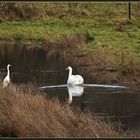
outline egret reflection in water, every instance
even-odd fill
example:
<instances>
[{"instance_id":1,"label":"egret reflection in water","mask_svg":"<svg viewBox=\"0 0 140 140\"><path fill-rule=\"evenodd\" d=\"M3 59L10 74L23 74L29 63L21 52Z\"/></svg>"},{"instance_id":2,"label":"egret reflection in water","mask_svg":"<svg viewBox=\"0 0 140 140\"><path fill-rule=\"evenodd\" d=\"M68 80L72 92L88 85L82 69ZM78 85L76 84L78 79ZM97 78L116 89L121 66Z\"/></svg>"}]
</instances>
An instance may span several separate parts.
<instances>
[{"instance_id":1,"label":"egret reflection in water","mask_svg":"<svg viewBox=\"0 0 140 140\"><path fill-rule=\"evenodd\" d=\"M67 86L69 96L68 103L71 104L72 102L73 96L82 96L82 95L84 91L84 87L82 86L76 86L72 85L74 86Z\"/></svg>"}]
</instances>

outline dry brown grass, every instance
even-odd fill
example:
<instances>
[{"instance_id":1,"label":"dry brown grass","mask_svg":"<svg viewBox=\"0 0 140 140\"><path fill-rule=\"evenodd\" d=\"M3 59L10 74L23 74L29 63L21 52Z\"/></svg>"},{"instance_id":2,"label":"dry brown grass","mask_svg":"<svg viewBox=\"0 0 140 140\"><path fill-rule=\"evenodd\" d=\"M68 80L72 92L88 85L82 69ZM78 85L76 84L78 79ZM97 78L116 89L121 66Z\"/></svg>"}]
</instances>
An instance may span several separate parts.
<instances>
[{"instance_id":1,"label":"dry brown grass","mask_svg":"<svg viewBox=\"0 0 140 140\"><path fill-rule=\"evenodd\" d=\"M22 20L29 19L34 19L43 17L45 14L45 8L44 10L45 5L42 5L42 7L37 6L34 4L30 3L26 4L28 3L6 3L8 4L1 3L0 6L1 15L0 16L0 21L9 20L19 20L24 19Z\"/></svg>"},{"instance_id":2,"label":"dry brown grass","mask_svg":"<svg viewBox=\"0 0 140 140\"><path fill-rule=\"evenodd\" d=\"M34 87L31 84L22 86L11 85L8 88L4 89L0 86L0 135L3 136L8 136L13 137L11 136L22 137L117 137L126 136L122 133L116 132L114 127L90 115L82 113L78 110L72 111L72 108L67 104L62 104L56 99L49 100L49 99ZM2 84L0 81L0 85Z\"/></svg>"},{"instance_id":3,"label":"dry brown grass","mask_svg":"<svg viewBox=\"0 0 140 140\"><path fill-rule=\"evenodd\" d=\"M120 25L124 26L133 24L133 21L126 18L121 18L123 19L115 19L111 21L115 24L113 25Z\"/></svg>"},{"instance_id":4,"label":"dry brown grass","mask_svg":"<svg viewBox=\"0 0 140 140\"><path fill-rule=\"evenodd\" d=\"M64 18L65 17L70 18L75 15L79 14L83 15L90 16L90 14L89 10L79 8L79 4L69 3L70 4L59 4L55 3L51 4L50 2L50 4L44 3L46 4L28 3L14 3L15 2L8 4L9 3L4 4L0 4L0 10L1 14L0 17L0 21L9 20L20 20L33 19L37 19L48 16L55 16L60 18Z\"/></svg>"}]
</instances>

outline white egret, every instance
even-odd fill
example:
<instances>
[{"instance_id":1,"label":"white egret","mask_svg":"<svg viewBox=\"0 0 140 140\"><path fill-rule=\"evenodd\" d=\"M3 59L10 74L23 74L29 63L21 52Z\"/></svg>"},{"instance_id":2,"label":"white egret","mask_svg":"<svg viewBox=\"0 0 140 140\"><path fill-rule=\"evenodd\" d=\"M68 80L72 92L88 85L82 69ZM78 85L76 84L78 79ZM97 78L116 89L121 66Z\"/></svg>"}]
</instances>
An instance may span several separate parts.
<instances>
[{"instance_id":1,"label":"white egret","mask_svg":"<svg viewBox=\"0 0 140 140\"><path fill-rule=\"evenodd\" d=\"M3 88L7 87L10 82L10 72L9 67L12 65L8 64L7 67L7 76L4 78L3 83Z\"/></svg>"},{"instance_id":2,"label":"white egret","mask_svg":"<svg viewBox=\"0 0 140 140\"><path fill-rule=\"evenodd\" d=\"M67 83L69 85L80 85L84 83L84 80L82 76L80 75L72 75L72 67L68 66L65 70L69 70L69 73Z\"/></svg>"}]
</instances>

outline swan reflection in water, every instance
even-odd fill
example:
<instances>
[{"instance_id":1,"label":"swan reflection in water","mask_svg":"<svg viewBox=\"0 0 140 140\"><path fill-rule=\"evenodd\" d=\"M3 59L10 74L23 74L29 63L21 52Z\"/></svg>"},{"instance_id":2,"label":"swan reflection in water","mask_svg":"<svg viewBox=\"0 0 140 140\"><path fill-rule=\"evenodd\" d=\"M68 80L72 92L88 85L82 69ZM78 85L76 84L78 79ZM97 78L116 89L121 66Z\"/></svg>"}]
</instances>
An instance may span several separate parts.
<instances>
[{"instance_id":1,"label":"swan reflection in water","mask_svg":"<svg viewBox=\"0 0 140 140\"><path fill-rule=\"evenodd\" d=\"M75 86L76 85L70 86L68 85L67 87L69 96L68 103L71 104L72 102L73 95L74 96L82 96L82 95L84 91L84 87L82 86L77 86L79 85Z\"/></svg>"}]
</instances>

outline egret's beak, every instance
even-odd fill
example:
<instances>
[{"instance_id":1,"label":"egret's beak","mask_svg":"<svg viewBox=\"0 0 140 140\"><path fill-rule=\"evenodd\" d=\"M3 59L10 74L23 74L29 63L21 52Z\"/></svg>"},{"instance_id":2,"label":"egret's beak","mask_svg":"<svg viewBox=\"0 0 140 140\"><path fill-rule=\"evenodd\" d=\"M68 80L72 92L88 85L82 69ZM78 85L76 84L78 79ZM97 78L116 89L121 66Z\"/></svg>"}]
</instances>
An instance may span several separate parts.
<instances>
[{"instance_id":1,"label":"egret's beak","mask_svg":"<svg viewBox=\"0 0 140 140\"><path fill-rule=\"evenodd\" d=\"M68 70L68 66L67 68L64 70Z\"/></svg>"}]
</instances>

